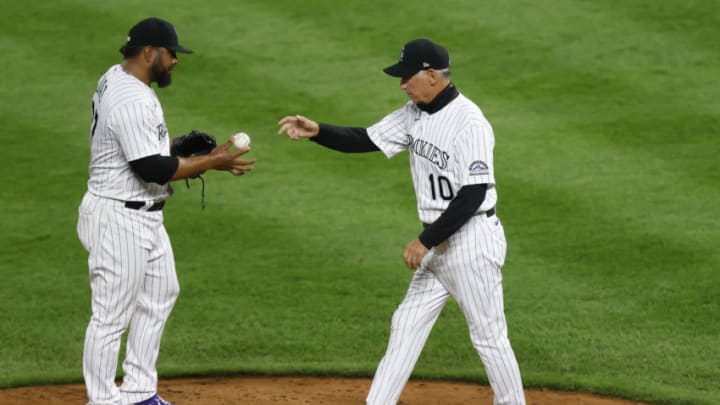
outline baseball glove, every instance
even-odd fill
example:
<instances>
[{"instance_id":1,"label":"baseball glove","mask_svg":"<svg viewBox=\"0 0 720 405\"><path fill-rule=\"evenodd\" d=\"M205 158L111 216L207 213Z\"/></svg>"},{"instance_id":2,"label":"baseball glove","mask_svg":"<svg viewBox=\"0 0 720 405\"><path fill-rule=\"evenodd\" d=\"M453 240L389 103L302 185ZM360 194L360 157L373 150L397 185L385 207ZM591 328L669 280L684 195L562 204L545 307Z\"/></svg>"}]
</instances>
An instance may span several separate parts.
<instances>
[{"instance_id":1,"label":"baseball glove","mask_svg":"<svg viewBox=\"0 0 720 405\"><path fill-rule=\"evenodd\" d=\"M173 139L171 151L173 156L187 157L198 156L208 154L217 146L216 140L214 136L200 131L192 130L190 133Z\"/></svg>"},{"instance_id":2,"label":"baseball glove","mask_svg":"<svg viewBox=\"0 0 720 405\"><path fill-rule=\"evenodd\" d=\"M215 136L199 131L193 130L190 133L173 139L171 147L171 154L174 156L186 157L199 156L208 154L217 147ZM199 174L191 178L200 178L202 185L201 197L202 199L202 209L205 209L205 184L203 176ZM187 188L191 188L187 177L185 180Z\"/></svg>"}]
</instances>

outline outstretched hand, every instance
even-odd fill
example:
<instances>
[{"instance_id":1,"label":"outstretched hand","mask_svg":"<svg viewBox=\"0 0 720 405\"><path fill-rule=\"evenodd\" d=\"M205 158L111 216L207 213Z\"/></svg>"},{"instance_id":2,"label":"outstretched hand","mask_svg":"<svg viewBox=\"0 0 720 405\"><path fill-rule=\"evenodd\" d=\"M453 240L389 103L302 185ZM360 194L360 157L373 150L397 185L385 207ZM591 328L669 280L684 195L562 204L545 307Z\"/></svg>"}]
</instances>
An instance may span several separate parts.
<instances>
[{"instance_id":1,"label":"outstretched hand","mask_svg":"<svg viewBox=\"0 0 720 405\"><path fill-rule=\"evenodd\" d=\"M277 124L281 127L278 131L278 135L286 133L288 137L294 140L305 138L311 138L315 136L319 133L319 123L299 115L294 116L287 116L281 119Z\"/></svg>"},{"instance_id":2,"label":"outstretched hand","mask_svg":"<svg viewBox=\"0 0 720 405\"><path fill-rule=\"evenodd\" d=\"M234 145L231 138L227 142L215 148L210 154L211 157L215 163L214 169L228 171L237 176L243 175L246 172L251 171L255 168L251 165L256 162L256 159L251 159L247 160L239 158L240 156L249 152L250 148L248 147L241 148L234 150L229 149Z\"/></svg>"}]
</instances>

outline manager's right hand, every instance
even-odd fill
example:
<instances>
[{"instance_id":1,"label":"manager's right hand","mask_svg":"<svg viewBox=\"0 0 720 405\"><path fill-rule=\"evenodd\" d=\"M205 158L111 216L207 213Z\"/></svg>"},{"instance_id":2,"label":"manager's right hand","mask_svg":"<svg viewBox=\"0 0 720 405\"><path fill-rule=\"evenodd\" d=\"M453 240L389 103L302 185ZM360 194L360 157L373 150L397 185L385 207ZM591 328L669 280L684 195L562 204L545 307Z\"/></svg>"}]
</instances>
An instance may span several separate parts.
<instances>
[{"instance_id":1,"label":"manager's right hand","mask_svg":"<svg viewBox=\"0 0 720 405\"><path fill-rule=\"evenodd\" d=\"M278 135L287 134L289 138L295 140L303 138L311 138L317 136L319 132L319 125L318 123L300 115L296 115L294 116L287 116L281 119L277 124L281 127L278 131Z\"/></svg>"}]
</instances>

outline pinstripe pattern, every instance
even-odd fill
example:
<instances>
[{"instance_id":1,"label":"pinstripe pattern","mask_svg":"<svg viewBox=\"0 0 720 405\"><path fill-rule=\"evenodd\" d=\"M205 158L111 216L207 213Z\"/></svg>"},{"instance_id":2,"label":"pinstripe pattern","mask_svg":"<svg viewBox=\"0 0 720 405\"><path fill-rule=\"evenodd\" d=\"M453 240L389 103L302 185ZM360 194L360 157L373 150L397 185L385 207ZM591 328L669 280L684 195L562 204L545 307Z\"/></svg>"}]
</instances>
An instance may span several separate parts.
<instances>
[{"instance_id":1,"label":"pinstripe pattern","mask_svg":"<svg viewBox=\"0 0 720 405\"><path fill-rule=\"evenodd\" d=\"M397 403L433 326L449 297L455 298L467 321L471 341L484 366L495 395L495 405L525 405L519 368L508 338L504 311L501 270L506 256L506 241L500 219L482 214L473 216L464 226L444 242L430 250L419 269L415 271L406 295L392 317L390 338L386 352L379 364L366 403L374 405L388 405ZM478 211L483 213L496 206L497 198L493 165L494 134L491 126L477 106L463 95L459 96L435 114L423 112L410 102L368 129L368 135L389 159L404 150L409 150L409 160L416 194L419 220L431 224L443 213L458 190L466 185L489 184L486 196Z\"/></svg>"},{"instance_id":2,"label":"pinstripe pattern","mask_svg":"<svg viewBox=\"0 0 720 405\"><path fill-rule=\"evenodd\" d=\"M380 121L367 129L370 138L387 157L391 158L405 150L410 150L409 158L411 171L417 199L418 214L421 222L432 223L443 213L451 201L437 197L441 190L436 181L441 175L449 181L446 195L455 194L463 185L480 184L489 184L485 199L478 211L483 212L495 206L497 201L497 193L495 187L493 154L494 138L492 127L480 110L473 102L461 95L438 112L431 114L422 111L411 102L389 114ZM471 175L468 169L471 163L479 160L488 166L487 174ZM433 198L429 178L430 174L434 176L436 197ZM449 156L443 168L443 159L437 157L444 153ZM433 163L433 158L441 164Z\"/></svg>"},{"instance_id":3,"label":"pinstripe pattern","mask_svg":"<svg viewBox=\"0 0 720 405\"><path fill-rule=\"evenodd\" d=\"M94 115L98 118L93 119L90 137L91 156L89 170L88 190L98 196L126 201L140 201L161 200L171 196L170 186L145 182L130 169L129 161L156 154L167 156L170 150L167 130L161 105L153 89L122 69L121 65L115 65L108 70L98 82L98 87L93 96Z\"/></svg>"},{"instance_id":4,"label":"pinstripe pattern","mask_svg":"<svg viewBox=\"0 0 720 405\"><path fill-rule=\"evenodd\" d=\"M163 330L179 292L172 247L163 223L163 211L132 210L124 207L124 201L146 201L163 200L171 195L170 186L143 182L130 168L128 161L155 154L169 155L169 140L160 103L152 89L116 65L101 78L93 98L93 119L90 138L90 159L88 189L80 205L77 229L78 237L89 254L88 260L92 315L86 331L83 356L83 371L90 405L112 405L136 403L155 395L157 388L157 374L155 368ZM127 346L123 368L125 376L119 388L115 383L121 337L129 327Z\"/></svg>"},{"instance_id":5,"label":"pinstripe pattern","mask_svg":"<svg viewBox=\"0 0 720 405\"><path fill-rule=\"evenodd\" d=\"M92 296L92 316L86 332L83 366L90 404L113 404L137 402L155 393L157 382L155 367L162 331L179 291L170 241L164 228L162 211L151 212L126 209L121 202L98 197L86 192L79 210L78 235L83 245L89 253L88 265ZM121 336L130 325L128 337L126 359L123 365L125 377L119 390L114 383L116 373Z\"/></svg>"}]
</instances>

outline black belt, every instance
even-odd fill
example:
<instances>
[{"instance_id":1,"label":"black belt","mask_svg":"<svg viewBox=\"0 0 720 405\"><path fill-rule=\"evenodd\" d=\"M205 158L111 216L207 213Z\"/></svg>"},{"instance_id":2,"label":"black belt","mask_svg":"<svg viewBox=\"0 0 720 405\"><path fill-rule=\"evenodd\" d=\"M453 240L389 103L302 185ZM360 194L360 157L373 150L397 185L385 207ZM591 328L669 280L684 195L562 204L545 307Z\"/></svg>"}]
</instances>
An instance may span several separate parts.
<instances>
[{"instance_id":1,"label":"black belt","mask_svg":"<svg viewBox=\"0 0 720 405\"><path fill-rule=\"evenodd\" d=\"M165 204L165 200L153 203L149 208L145 209L143 208L146 206L146 202L138 201L126 201L123 205L127 208L138 210L153 211L157 211L163 208Z\"/></svg>"},{"instance_id":2,"label":"black belt","mask_svg":"<svg viewBox=\"0 0 720 405\"><path fill-rule=\"evenodd\" d=\"M495 215L496 211L495 207L492 207L492 208L484 212L481 212L474 215L478 215L482 214L486 215L488 217L493 217L491 216ZM431 225L423 222L423 227L426 228Z\"/></svg>"}]
</instances>

